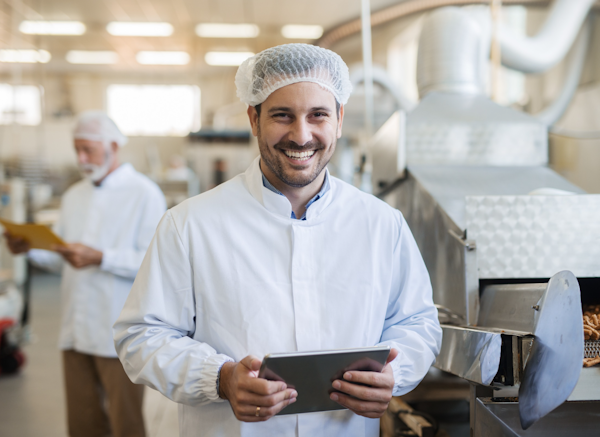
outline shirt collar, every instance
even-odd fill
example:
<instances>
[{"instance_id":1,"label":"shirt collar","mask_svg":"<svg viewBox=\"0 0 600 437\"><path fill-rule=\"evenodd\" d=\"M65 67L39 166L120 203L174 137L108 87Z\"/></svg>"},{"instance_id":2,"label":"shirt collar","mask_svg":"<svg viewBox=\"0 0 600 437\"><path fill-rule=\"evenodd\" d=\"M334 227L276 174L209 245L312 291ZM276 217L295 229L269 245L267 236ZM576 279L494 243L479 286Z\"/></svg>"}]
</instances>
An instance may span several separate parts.
<instances>
[{"instance_id":1,"label":"shirt collar","mask_svg":"<svg viewBox=\"0 0 600 437\"><path fill-rule=\"evenodd\" d=\"M262 176L263 176L259 166L260 160L259 155L248 168L244 174L244 183L251 195L269 211L274 214L281 216L289 220L291 216L292 210L291 204L287 198L270 190L264 186ZM311 208L307 210L307 218L308 222L304 221L297 222L307 224L320 215L328 206L332 201L336 189L334 178L330 178L326 169L329 189L323 192L321 200L313 204Z\"/></svg>"},{"instance_id":2,"label":"shirt collar","mask_svg":"<svg viewBox=\"0 0 600 437\"><path fill-rule=\"evenodd\" d=\"M306 220L307 213L308 209L312 204L318 200L323 197L330 187L328 170L326 168L324 181L319 192L306 204L306 209L303 215L299 220ZM275 193L279 195L284 196L277 188L273 186L263 173L261 168L260 172L261 171L263 186ZM297 219L293 210L292 210L291 214L291 218ZM260 170L260 164L259 167Z\"/></svg>"},{"instance_id":3,"label":"shirt collar","mask_svg":"<svg viewBox=\"0 0 600 437\"><path fill-rule=\"evenodd\" d=\"M127 163L124 163L107 175L100 185L96 188L108 188L120 185L134 170L131 164Z\"/></svg>"}]
</instances>

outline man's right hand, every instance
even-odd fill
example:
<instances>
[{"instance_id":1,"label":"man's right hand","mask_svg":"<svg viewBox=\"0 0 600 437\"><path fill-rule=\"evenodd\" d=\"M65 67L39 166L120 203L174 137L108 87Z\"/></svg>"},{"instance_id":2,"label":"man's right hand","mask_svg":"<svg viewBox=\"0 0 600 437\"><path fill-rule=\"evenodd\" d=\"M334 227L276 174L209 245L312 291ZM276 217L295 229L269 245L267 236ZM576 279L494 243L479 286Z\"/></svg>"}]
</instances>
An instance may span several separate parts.
<instances>
[{"instance_id":1,"label":"man's right hand","mask_svg":"<svg viewBox=\"0 0 600 437\"><path fill-rule=\"evenodd\" d=\"M12 235L6 232L3 234L6 240L9 249L11 253L15 255L20 254L27 252L30 248L29 244L24 238Z\"/></svg>"},{"instance_id":2,"label":"man's right hand","mask_svg":"<svg viewBox=\"0 0 600 437\"><path fill-rule=\"evenodd\" d=\"M284 382L276 381L270 381L257 377L262 362L250 354L238 363L227 362L223 365L220 372L219 397L228 400L237 419L246 422L260 422L268 420L288 405L296 401L297 393L294 389L288 389Z\"/></svg>"}]
</instances>

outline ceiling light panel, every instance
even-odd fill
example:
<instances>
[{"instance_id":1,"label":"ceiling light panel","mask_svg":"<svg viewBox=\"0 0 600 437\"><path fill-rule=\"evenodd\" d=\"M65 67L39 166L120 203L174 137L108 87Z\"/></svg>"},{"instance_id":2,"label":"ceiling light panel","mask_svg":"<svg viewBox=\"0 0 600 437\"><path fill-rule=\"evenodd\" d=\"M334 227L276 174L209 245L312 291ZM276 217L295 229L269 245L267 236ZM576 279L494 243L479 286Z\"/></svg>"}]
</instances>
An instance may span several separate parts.
<instances>
[{"instance_id":1,"label":"ceiling light panel","mask_svg":"<svg viewBox=\"0 0 600 437\"><path fill-rule=\"evenodd\" d=\"M185 65L189 63L190 57L187 52L177 51L141 51L136 54L136 59L139 64L146 65Z\"/></svg>"},{"instance_id":2,"label":"ceiling light panel","mask_svg":"<svg viewBox=\"0 0 600 437\"><path fill-rule=\"evenodd\" d=\"M254 56L254 53L250 52L218 52L207 52L205 56L205 60L207 64L214 66L238 66L250 57Z\"/></svg>"},{"instance_id":3,"label":"ceiling light panel","mask_svg":"<svg viewBox=\"0 0 600 437\"><path fill-rule=\"evenodd\" d=\"M170 23L162 22L110 22L107 26L108 33L115 36L137 36L160 37L164 37L171 36L173 32L173 27Z\"/></svg>"},{"instance_id":4,"label":"ceiling light panel","mask_svg":"<svg viewBox=\"0 0 600 437\"><path fill-rule=\"evenodd\" d=\"M286 38L293 39L316 39L321 37L323 33L323 27L318 25L284 25L281 30L282 35Z\"/></svg>"},{"instance_id":5,"label":"ceiling light panel","mask_svg":"<svg viewBox=\"0 0 600 437\"><path fill-rule=\"evenodd\" d=\"M51 57L50 53L44 50L22 50L6 49L2 49L0 52L0 62L15 63L46 63L50 61Z\"/></svg>"},{"instance_id":6,"label":"ceiling light panel","mask_svg":"<svg viewBox=\"0 0 600 437\"><path fill-rule=\"evenodd\" d=\"M214 38L254 38L258 36L260 31L258 26L254 24L235 24L213 23L201 23L196 26L196 34L201 37Z\"/></svg>"},{"instance_id":7,"label":"ceiling light panel","mask_svg":"<svg viewBox=\"0 0 600 437\"><path fill-rule=\"evenodd\" d=\"M117 63L119 58L117 53L113 51L89 51L74 50L67 52L66 59L68 63L75 64L93 64L97 65L102 64L113 64Z\"/></svg>"},{"instance_id":8,"label":"ceiling light panel","mask_svg":"<svg viewBox=\"0 0 600 437\"><path fill-rule=\"evenodd\" d=\"M25 34L42 35L83 35L86 31L86 27L84 23L76 21L22 21L19 26L19 31Z\"/></svg>"}]
</instances>

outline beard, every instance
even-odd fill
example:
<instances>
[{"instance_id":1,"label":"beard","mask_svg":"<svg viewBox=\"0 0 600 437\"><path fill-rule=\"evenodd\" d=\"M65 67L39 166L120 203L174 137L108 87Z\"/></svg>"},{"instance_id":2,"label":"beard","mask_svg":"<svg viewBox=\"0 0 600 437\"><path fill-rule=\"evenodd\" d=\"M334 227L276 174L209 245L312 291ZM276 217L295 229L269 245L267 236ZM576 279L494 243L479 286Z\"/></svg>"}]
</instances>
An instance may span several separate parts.
<instances>
[{"instance_id":1,"label":"beard","mask_svg":"<svg viewBox=\"0 0 600 437\"><path fill-rule=\"evenodd\" d=\"M330 160L332 153L327 157L323 151L327 151L327 146L316 140L308 142L301 146L291 141L283 141L276 143L273 147L269 147L266 142L261 137L260 127L258 127L258 136L257 136L261 159L274 174L284 183L289 186L296 188L301 188L306 186L313 182L321 173L327 165ZM299 170L304 166L292 166L287 162L285 157L281 156L282 150L298 151L315 150L314 158L316 162L312 164L313 168L308 174ZM334 151L336 142L330 146Z\"/></svg>"},{"instance_id":2,"label":"beard","mask_svg":"<svg viewBox=\"0 0 600 437\"><path fill-rule=\"evenodd\" d=\"M82 176L92 182L95 183L103 179L108 173L110 169L112 162L112 154L108 151L106 151L103 165L91 164L79 164L79 170Z\"/></svg>"}]
</instances>

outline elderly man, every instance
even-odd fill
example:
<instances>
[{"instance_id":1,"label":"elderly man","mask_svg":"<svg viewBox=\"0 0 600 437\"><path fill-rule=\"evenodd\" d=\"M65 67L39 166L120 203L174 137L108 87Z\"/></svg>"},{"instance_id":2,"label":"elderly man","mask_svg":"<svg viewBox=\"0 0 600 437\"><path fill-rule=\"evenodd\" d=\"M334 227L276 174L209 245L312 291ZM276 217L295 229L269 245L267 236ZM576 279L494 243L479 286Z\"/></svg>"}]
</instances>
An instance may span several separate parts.
<instances>
[{"instance_id":1,"label":"elderly man","mask_svg":"<svg viewBox=\"0 0 600 437\"><path fill-rule=\"evenodd\" d=\"M116 437L145 436L142 412L143 386L135 385L128 379L116 354L112 337L112 326L119 315L158 223L166 208L164 197L157 185L127 164L119 164L118 151L127 141L113 121L101 112L87 112L80 117L74 131L74 145L79 166L84 178L67 190L62 199L60 218L55 230L68 244L64 247L56 247L57 253L39 250L30 250L24 240L5 234L11 251L16 254L26 252L33 263L45 269L63 273L61 286L63 305L59 346L63 354L63 364L66 392L69 436L89 437L112 435Z\"/></svg>"},{"instance_id":2,"label":"elderly man","mask_svg":"<svg viewBox=\"0 0 600 437\"><path fill-rule=\"evenodd\" d=\"M134 382L147 384L180 404L181 436L379 436L379 420L392 397L412 390L426 374L439 349L441 335L427 271L408 227L399 211L331 176L326 168L341 134L344 110L351 88L347 68L339 56L328 50L304 44L289 44L265 50L241 65L235 78L239 97L249 105L248 114L253 133L258 139L260 154L245 173L170 210L161 221L115 329L115 343L125 370ZM387 344L393 348L383 373L352 371L333 383L332 399L348 409L308 414L274 416L301 395L281 382L269 381L256 377L262 358L266 353L363 347Z\"/></svg>"}]
</instances>

